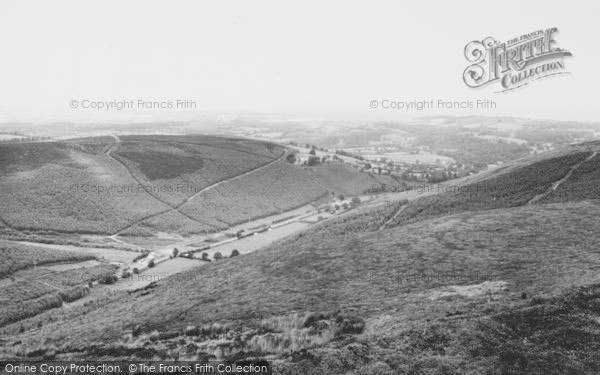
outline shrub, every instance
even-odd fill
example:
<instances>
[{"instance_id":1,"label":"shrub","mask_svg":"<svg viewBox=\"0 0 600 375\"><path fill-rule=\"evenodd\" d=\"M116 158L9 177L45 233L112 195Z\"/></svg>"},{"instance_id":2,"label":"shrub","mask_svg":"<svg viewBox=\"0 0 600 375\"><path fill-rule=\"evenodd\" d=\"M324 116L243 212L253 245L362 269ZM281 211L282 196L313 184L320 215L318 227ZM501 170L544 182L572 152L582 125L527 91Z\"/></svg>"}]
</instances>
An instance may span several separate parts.
<instances>
[{"instance_id":1,"label":"shrub","mask_svg":"<svg viewBox=\"0 0 600 375\"><path fill-rule=\"evenodd\" d=\"M143 253L135 257L132 261L134 263L148 256L149 255L149 251L145 250Z\"/></svg>"},{"instance_id":2,"label":"shrub","mask_svg":"<svg viewBox=\"0 0 600 375\"><path fill-rule=\"evenodd\" d=\"M115 283L118 279L116 275L104 275L106 276L102 276L98 281L99 284L111 284Z\"/></svg>"},{"instance_id":3,"label":"shrub","mask_svg":"<svg viewBox=\"0 0 600 375\"><path fill-rule=\"evenodd\" d=\"M232 257L240 255L239 251L237 249L233 249L235 250L232 250L230 257Z\"/></svg>"},{"instance_id":4,"label":"shrub","mask_svg":"<svg viewBox=\"0 0 600 375\"><path fill-rule=\"evenodd\" d=\"M132 270L134 274L137 274L135 275L139 274L139 270L136 266L136 268L132 268L134 269Z\"/></svg>"},{"instance_id":5,"label":"shrub","mask_svg":"<svg viewBox=\"0 0 600 375\"><path fill-rule=\"evenodd\" d=\"M213 259L217 260L221 260L223 257L221 253L220 252L216 252L213 256Z\"/></svg>"},{"instance_id":6,"label":"shrub","mask_svg":"<svg viewBox=\"0 0 600 375\"><path fill-rule=\"evenodd\" d=\"M312 166L316 165L320 163L320 158L319 158L315 156L310 156L308 159L307 164L308 166Z\"/></svg>"},{"instance_id":7,"label":"shrub","mask_svg":"<svg viewBox=\"0 0 600 375\"><path fill-rule=\"evenodd\" d=\"M148 267L151 268L155 266L155 262L153 259L148 262Z\"/></svg>"}]
</instances>

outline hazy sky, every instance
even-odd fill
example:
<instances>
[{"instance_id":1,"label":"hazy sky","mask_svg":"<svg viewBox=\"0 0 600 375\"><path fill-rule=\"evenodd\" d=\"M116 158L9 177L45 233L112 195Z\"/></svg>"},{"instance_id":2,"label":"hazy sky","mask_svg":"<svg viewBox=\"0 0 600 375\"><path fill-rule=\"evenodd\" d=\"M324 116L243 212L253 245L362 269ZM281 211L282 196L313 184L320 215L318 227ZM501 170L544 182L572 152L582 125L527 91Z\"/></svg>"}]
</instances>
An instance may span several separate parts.
<instances>
[{"instance_id":1,"label":"hazy sky","mask_svg":"<svg viewBox=\"0 0 600 375\"><path fill-rule=\"evenodd\" d=\"M0 6L0 122L47 113L69 120L99 115L94 110L70 109L70 101L146 100L150 101L186 99L195 100L199 111L224 111L245 110L280 112L291 111L311 113L326 111L348 114L361 112L370 115L396 115L389 110L369 108L370 100L408 101L425 99L460 100L493 99L499 104L496 110L447 111L446 114L500 114L555 119L600 120L597 91L600 87L600 58L598 22L600 15L600 1L511 1L493 2L471 1L198 1L43 1L2 0ZM558 26L557 42L560 47L570 50L575 57L566 60L567 70L573 74L539 81L530 87L506 94L494 94L499 85L473 91L462 82L462 74L467 65L463 52L467 42L492 36L502 42L536 30ZM397 116L418 116L432 113L412 111Z\"/></svg>"}]
</instances>

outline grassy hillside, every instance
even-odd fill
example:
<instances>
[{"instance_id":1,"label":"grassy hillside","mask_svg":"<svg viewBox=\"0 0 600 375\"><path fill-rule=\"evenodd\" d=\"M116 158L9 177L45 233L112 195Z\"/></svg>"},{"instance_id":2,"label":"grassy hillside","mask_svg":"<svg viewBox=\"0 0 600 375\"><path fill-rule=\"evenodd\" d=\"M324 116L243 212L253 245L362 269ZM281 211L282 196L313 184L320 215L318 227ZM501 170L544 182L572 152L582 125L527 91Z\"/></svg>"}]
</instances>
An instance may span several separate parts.
<instances>
[{"instance_id":1,"label":"grassy hillside","mask_svg":"<svg viewBox=\"0 0 600 375\"><path fill-rule=\"evenodd\" d=\"M547 191L554 183L568 174L571 168L591 155L590 151L582 151L545 159L518 169L490 177L482 181L459 186L448 186L441 189L439 193L410 202L407 206L393 221L390 226L421 220L442 215L467 211L484 210L525 205L535 197Z\"/></svg>"},{"instance_id":2,"label":"grassy hillside","mask_svg":"<svg viewBox=\"0 0 600 375\"><path fill-rule=\"evenodd\" d=\"M2 208L0 221L4 226L20 230L46 230L64 233L93 233L110 234L118 232L132 224L173 210L187 199L209 185L252 170L276 160L283 155L284 148L271 144L230 138L208 137L161 137L129 136L119 142L109 137L89 138L64 142L34 142L0 145L0 200ZM174 223L169 219L169 226L190 228L213 229L212 223L199 223L190 218L180 216ZM161 230L168 230L164 221L156 226Z\"/></svg>"},{"instance_id":3,"label":"grassy hillside","mask_svg":"<svg viewBox=\"0 0 600 375\"><path fill-rule=\"evenodd\" d=\"M366 210L356 210L253 253L221 260L177 274L132 293L116 292L72 309L53 309L1 328L0 357L37 357L51 354L59 358L95 358L99 356L152 359L242 358L262 355L274 360L276 373L287 374L571 374L594 374L600 370L599 270L600 258L600 202L596 198L597 157L589 159L598 146L586 145L527 160L470 181L461 189ZM259 175L272 186L286 176L285 170L269 169ZM255 193L250 204L261 203L261 192L241 178L239 188ZM560 203L544 203L555 195L560 193ZM234 179L224 192L236 191ZM392 226L379 230L392 218Z\"/></svg>"},{"instance_id":4,"label":"grassy hillside","mask_svg":"<svg viewBox=\"0 0 600 375\"><path fill-rule=\"evenodd\" d=\"M61 232L109 233L132 220L135 220L167 208L164 204L148 198L147 194L138 194L135 182L124 168L116 161L104 153L97 154L90 150L89 144L82 146L75 143L51 142L4 144L0 145L0 200L2 207L0 215L7 226L23 230L50 230ZM107 144L101 140L97 149L102 148Z\"/></svg>"},{"instance_id":5,"label":"grassy hillside","mask_svg":"<svg viewBox=\"0 0 600 375\"><path fill-rule=\"evenodd\" d=\"M64 142L28 142L0 145L0 226L17 230L77 234L116 234L149 236L157 232L171 232L185 235L223 230L232 225L305 205L329 193L361 194L373 183L394 183L389 177L360 173L347 167L331 164L308 168L293 166L281 159L287 151L281 146L266 142L216 136L124 136L89 138Z\"/></svg>"},{"instance_id":6,"label":"grassy hillside","mask_svg":"<svg viewBox=\"0 0 600 375\"><path fill-rule=\"evenodd\" d=\"M537 203L548 203L561 202L573 200L600 199L600 189L597 188L600 186L600 156L598 154L588 161L585 161L578 169L574 171L570 177L555 190Z\"/></svg>"},{"instance_id":7,"label":"grassy hillside","mask_svg":"<svg viewBox=\"0 0 600 375\"><path fill-rule=\"evenodd\" d=\"M117 150L113 154L131 173L137 182L146 187L149 194L170 205L178 205L205 188L213 184L236 176L272 162L283 155L284 151L282 147L259 142L249 142L244 140L212 137L189 137L167 136L157 137L129 136L123 138Z\"/></svg>"},{"instance_id":8,"label":"grassy hillside","mask_svg":"<svg viewBox=\"0 0 600 375\"><path fill-rule=\"evenodd\" d=\"M471 346L479 345L476 332L468 330L474 318L484 323L510 315L513 321L494 321L505 333L489 330L487 340L497 346L514 329L513 336L523 329L519 324L534 324L535 317L522 316L512 311L525 308L535 296L538 304L552 303L575 287L595 281L600 256L597 252L600 207L597 203L584 202L576 204L538 205L476 213L465 213L359 236L318 238L284 246L273 246L256 253L214 263L165 280L154 287L131 295L124 295L98 307L88 306L68 331L62 330L60 321L16 336L27 343L13 350L33 350L41 334L61 352L87 346L98 339L107 351L125 345L135 353L140 351L147 339L153 342L156 357L174 355L178 350L161 352L160 348L191 340L209 350L217 339L228 342L230 354L261 350L261 354L280 358L282 370L293 366L288 349L305 345L312 350L299 356L320 358L316 368L341 366L338 373L349 371L354 363L360 367L378 358L395 371L427 365L439 369L447 365L457 371L470 363L492 367L512 360L503 357L502 351L468 350L456 340L471 341ZM188 326L200 327L211 334L182 338ZM547 342L547 350L568 353L558 342ZM557 334L543 326L534 326L540 336ZM370 354L364 358L353 350L357 345ZM297 325L307 336L286 331ZM565 324L583 324L567 314ZM345 354L350 355L347 365L335 362ZM578 354L573 360L579 366L587 360ZM323 312L322 316L308 318L307 312ZM153 339L154 331L171 333ZM456 333L455 319L465 326ZM321 324L310 333L312 320ZM585 326L596 327L598 323L584 321ZM123 343L122 336L128 332L132 335ZM246 341L235 339L246 334ZM273 341L264 336L272 332ZM286 336L291 342L281 344ZM590 336L592 344L600 343Z\"/></svg>"}]
</instances>

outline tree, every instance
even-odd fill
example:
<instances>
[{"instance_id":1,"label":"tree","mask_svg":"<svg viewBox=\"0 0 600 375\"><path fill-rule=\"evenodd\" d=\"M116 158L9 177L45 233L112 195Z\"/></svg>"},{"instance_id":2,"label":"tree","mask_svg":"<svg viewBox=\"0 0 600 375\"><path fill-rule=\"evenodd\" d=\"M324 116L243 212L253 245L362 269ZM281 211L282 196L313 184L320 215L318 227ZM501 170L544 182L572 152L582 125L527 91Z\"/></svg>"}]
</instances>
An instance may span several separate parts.
<instances>
[{"instance_id":1,"label":"tree","mask_svg":"<svg viewBox=\"0 0 600 375\"><path fill-rule=\"evenodd\" d=\"M150 260L148 263L148 267L151 268L155 266L155 262L154 259Z\"/></svg>"},{"instance_id":2,"label":"tree","mask_svg":"<svg viewBox=\"0 0 600 375\"><path fill-rule=\"evenodd\" d=\"M204 261L210 261L210 260L207 253L202 253L201 259Z\"/></svg>"},{"instance_id":3,"label":"tree","mask_svg":"<svg viewBox=\"0 0 600 375\"><path fill-rule=\"evenodd\" d=\"M315 156L316 154L316 153L315 149L311 149L309 153L310 155Z\"/></svg>"},{"instance_id":4,"label":"tree","mask_svg":"<svg viewBox=\"0 0 600 375\"><path fill-rule=\"evenodd\" d=\"M356 204L360 204L361 202L360 198L356 197L353 197L351 201L352 203Z\"/></svg>"},{"instance_id":5,"label":"tree","mask_svg":"<svg viewBox=\"0 0 600 375\"><path fill-rule=\"evenodd\" d=\"M364 168L367 169L371 169L371 164L369 163L365 163Z\"/></svg>"},{"instance_id":6,"label":"tree","mask_svg":"<svg viewBox=\"0 0 600 375\"><path fill-rule=\"evenodd\" d=\"M239 251L237 249L233 249L235 250L232 250L230 257L232 257L240 255Z\"/></svg>"},{"instance_id":7,"label":"tree","mask_svg":"<svg viewBox=\"0 0 600 375\"><path fill-rule=\"evenodd\" d=\"M173 253L173 257L177 257L179 253L179 250L176 248L174 248Z\"/></svg>"},{"instance_id":8,"label":"tree","mask_svg":"<svg viewBox=\"0 0 600 375\"><path fill-rule=\"evenodd\" d=\"M318 157L314 156L310 156L307 162L308 167L309 166L313 166L316 165L320 163L320 159Z\"/></svg>"},{"instance_id":9,"label":"tree","mask_svg":"<svg viewBox=\"0 0 600 375\"><path fill-rule=\"evenodd\" d=\"M136 268L132 268L134 269L132 270L134 274L139 274L139 270L136 266Z\"/></svg>"},{"instance_id":10,"label":"tree","mask_svg":"<svg viewBox=\"0 0 600 375\"><path fill-rule=\"evenodd\" d=\"M342 201L345 200L345 196L341 194L337 196L338 200Z\"/></svg>"},{"instance_id":11,"label":"tree","mask_svg":"<svg viewBox=\"0 0 600 375\"><path fill-rule=\"evenodd\" d=\"M216 252L215 254L214 252L213 259L216 260L221 260L223 257L221 253L220 252Z\"/></svg>"}]
</instances>

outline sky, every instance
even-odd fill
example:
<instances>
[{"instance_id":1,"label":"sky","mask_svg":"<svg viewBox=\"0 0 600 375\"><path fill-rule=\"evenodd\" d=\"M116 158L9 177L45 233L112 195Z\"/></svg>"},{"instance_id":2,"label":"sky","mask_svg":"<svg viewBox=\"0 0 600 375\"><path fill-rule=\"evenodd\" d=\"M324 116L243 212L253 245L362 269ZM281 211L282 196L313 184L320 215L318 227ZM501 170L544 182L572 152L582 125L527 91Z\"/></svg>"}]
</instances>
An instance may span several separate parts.
<instances>
[{"instance_id":1,"label":"sky","mask_svg":"<svg viewBox=\"0 0 600 375\"><path fill-rule=\"evenodd\" d=\"M600 17L600 1L506 1L485 3L480 1L228 1L55 1L1 0L0 8L0 123L11 121L85 121L108 118L127 120L134 111L100 110L82 107L82 103L122 101L164 101L193 100L197 111L222 112L242 111L315 114L323 112L348 116L416 117L436 114L459 115L502 115L548 119L600 121L600 111L596 93L600 85L597 21ZM538 81L520 90L498 94L499 85L478 89L468 88L461 77L469 63L463 55L466 44L489 36L504 41L550 26L560 29L555 38L559 47L572 51L573 57L564 60L569 74ZM370 102L426 100L464 101L495 100L497 108L435 111L403 111L370 106ZM160 111L176 118L185 111L178 109L137 109L150 118ZM71 108L72 101L77 101L77 108Z\"/></svg>"}]
</instances>

